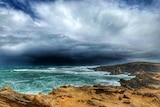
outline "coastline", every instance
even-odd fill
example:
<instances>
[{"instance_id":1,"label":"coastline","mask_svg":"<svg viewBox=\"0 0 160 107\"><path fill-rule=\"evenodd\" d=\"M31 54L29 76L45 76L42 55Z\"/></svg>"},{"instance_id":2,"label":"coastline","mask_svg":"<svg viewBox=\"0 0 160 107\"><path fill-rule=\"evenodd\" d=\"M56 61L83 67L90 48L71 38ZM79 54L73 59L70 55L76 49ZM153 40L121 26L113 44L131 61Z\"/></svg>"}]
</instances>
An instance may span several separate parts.
<instances>
[{"instance_id":1,"label":"coastline","mask_svg":"<svg viewBox=\"0 0 160 107\"><path fill-rule=\"evenodd\" d=\"M133 73L137 76L136 77L130 80L124 80L122 79L120 80L121 86L106 86L98 85L77 87L71 86L62 86L59 88L55 89L47 95L40 93L36 95L27 94L23 94L16 92L9 87L4 87L0 92L0 106L5 107L76 107L78 104L78 107L118 107L116 106L123 107L159 107L160 105L160 71L154 71L158 69L152 67L152 71L146 71L146 66L142 65L141 65L140 70ZM129 64L125 64L125 68L129 70L128 65ZM146 63L148 68L148 64L152 66L154 64L150 63ZM159 67L159 63L155 65ZM117 69L117 65L115 65L115 69ZM137 71L137 67L134 65ZM120 68L122 72L123 72L121 68ZM131 70L133 67L132 65ZM141 68L142 66L144 69ZM124 63L123 66L124 68Z\"/></svg>"}]
</instances>

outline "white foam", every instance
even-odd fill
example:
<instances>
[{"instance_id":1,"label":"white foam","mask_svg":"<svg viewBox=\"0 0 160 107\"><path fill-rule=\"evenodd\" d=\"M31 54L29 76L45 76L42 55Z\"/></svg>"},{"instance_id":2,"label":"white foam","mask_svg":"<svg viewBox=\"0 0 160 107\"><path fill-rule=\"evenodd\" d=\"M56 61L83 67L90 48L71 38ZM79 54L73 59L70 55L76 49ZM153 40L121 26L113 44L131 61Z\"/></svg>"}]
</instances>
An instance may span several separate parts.
<instances>
[{"instance_id":1,"label":"white foam","mask_svg":"<svg viewBox=\"0 0 160 107\"><path fill-rule=\"evenodd\" d=\"M46 72L50 73L55 71L52 69L53 70L45 69L13 69L14 72L43 72L48 73Z\"/></svg>"}]
</instances>

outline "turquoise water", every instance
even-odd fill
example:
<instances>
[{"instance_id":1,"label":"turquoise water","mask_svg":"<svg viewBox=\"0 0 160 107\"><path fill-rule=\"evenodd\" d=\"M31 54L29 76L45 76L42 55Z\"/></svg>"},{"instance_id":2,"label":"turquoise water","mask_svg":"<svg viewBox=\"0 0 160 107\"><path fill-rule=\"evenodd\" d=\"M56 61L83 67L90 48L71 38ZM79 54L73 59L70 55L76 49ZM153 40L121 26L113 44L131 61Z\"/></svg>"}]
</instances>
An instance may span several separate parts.
<instances>
[{"instance_id":1,"label":"turquoise water","mask_svg":"<svg viewBox=\"0 0 160 107\"><path fill-rule=\"evenodd\" d=\"M45 67L41 67L35 66L37 67L16 67L0 68L0 88L2 88L4 86L9 86L13 89L19 92L24 93L28 93L33 94L41 92L44 93L52 92L50 91L54 88L57 88L63 85L71 85L75 86L92 85L97 84L108 85L116 85L116 86L120 85L119 82L117 82L120 78L129 79L133 78L133 76L121 75L107 75L110 73L106 72L95 71L87 69L90 66L79 66L75 67L71 66L65 66Z\"/></svg>"}]
</instances>

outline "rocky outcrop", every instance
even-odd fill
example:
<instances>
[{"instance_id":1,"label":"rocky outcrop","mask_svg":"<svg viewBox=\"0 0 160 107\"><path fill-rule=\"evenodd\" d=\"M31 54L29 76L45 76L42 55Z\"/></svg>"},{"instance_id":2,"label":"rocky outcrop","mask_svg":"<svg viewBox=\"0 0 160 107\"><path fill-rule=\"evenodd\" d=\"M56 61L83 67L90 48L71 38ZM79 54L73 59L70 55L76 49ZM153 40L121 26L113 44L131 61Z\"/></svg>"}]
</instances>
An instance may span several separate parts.
<instances>
[{"instance_id":1,"label":"rocky outcrop","mask_svg":"<svg viewBox=\"0 0 160 107\"><path fill-rule=\"evenodd\" d=\"M0 107L48 107L43 103L39 102L40 99L36 99L40 96L38 95L27 95L19 93L16 92L9 87L7 86L5 86L0 92Z\"/></svg>"},{"instance_id":2,"label":"rocky outcrop","mask_svg":"<svg viewBox=\"0 0 160 107\"><path fill-rule=\"evenodd\" d=\"M106 71L111 73L111 75L123 74L134 75L135 75L140 72L159 72L160 70L160 63L156 63L142 62L134 62L130 63L116 65L108 66L101 66L94 68L89 68L94 70L97 71Z\"/></svg>"},{"instance_id":3,"label":"rocky outcrop","mask_svg":"<svg viewBox=\"0 0 160 107\"><path fill-rule=\"evenodd\" d=\"M128 80L120 79L119 83L120 81L121 86L126 87L135 88L133 89L137 88L135 89L142 88L147 88L156 89L160 89L160 76L159 78L160 74L158 73L139 73L141 74L137 74L135 78L130 79L132 80Z\"/></svg>"},{"instance_id":4,"label":"rocky outcrop","mask_svg":"<svg viewBox=\"0 0 160 107\"><path fill-rule=\"evenodd\" d=\"M160 105L160 91L158 90L147 89L139 90L131 89L133 90L124 87L118 86L107 86L96 85L92 86L85 86L79 87L67 86L63 86L57 89L55 89L50 93L47 95L40 93L36 95L31 95L21 94L14 91L10 88L8 87L4 87L0 92L0 107L78 107L118 107L116 106L123 107L159 107Z\"/></svg>"}]
</instances>

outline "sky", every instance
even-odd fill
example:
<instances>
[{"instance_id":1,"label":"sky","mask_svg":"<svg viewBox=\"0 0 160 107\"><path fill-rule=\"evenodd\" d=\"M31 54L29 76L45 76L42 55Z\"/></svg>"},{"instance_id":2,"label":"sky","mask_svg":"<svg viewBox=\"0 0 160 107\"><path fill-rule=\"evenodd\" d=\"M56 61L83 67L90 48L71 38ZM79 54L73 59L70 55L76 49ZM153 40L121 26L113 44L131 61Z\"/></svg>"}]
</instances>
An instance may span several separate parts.
<instances>
[{"instance_id":1,"label":"sky","mask_svg":"<svg viewBox=\"0 0 160 107\"><path fill-rule=\"evenodd\" d=\"M0 66L23 65L101 65L108 64L129 62L138 61L149 61L160 62L160 41L160 0L0 0Z\"/></svg>"}]
</instances>

